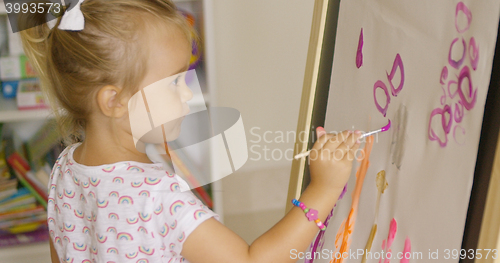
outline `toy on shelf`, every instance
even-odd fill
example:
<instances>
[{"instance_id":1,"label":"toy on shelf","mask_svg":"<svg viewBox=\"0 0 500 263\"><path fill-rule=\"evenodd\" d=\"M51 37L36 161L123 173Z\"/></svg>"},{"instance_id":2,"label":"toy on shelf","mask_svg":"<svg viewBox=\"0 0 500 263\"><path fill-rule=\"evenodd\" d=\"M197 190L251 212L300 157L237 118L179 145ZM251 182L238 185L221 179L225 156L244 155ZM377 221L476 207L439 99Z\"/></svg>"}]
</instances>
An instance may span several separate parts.
<instances>
[{"instance_id":1,"label":"toy on shelf","mask_svg":"<svg viewBox=\"0 0 500 263\"><path fill-rule=\"evenodd\" d=\"M188 23L192 30L193 39L192 44L192 55L190 61L190 65L189 70L194 69L199 65L201 58L201 44L199 40L196 36L195 29L196 20L194 16L190 13L184 10L179 9L178 11L185 17Z\"/></svg>"},{"instance_id":2,"label":"toy on shelf","mask_svg":"<svg viewBox=\"0 0 500 263\"><path fill-rule=\"evenodd\" d=\"M41 90L40 83L38 79L32 79L30 80L23 80L19 81L17 93L17 105L19 110L40 109L45 109L49 108L49 107Z\"/></svg>"},{"instance_id":3,"label":"toy on shelf","mask_svg":"<svg viewBox=\"0 0 500 263\"><path fill-rule=\"evenodd\" d=\"M38 76L30 63L25 55L21 55L17 56L1 57L0 60L0 77L2 81L12 80L16 80L29 78L33 78Z\"/></svg>"}]
</instances>

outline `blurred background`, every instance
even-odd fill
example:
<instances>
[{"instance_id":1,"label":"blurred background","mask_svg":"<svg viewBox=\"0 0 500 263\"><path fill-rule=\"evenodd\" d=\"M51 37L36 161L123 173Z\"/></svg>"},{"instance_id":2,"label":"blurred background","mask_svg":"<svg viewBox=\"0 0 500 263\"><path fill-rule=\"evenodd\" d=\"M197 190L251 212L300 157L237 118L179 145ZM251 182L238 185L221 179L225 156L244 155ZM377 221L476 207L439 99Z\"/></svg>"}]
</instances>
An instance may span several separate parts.
<instances>
[{"instance_id":1,"label":"blurred background","mask_svg":"<svg viewBox=\"0 0 500 263\"><path fill-rule=\"evenodd\" d=\"M245 128L248 151L248 161L236 172L194 192L220 215L226 225L250 244L284 216L295 136L311 26L314 0L175 0L176 4L200 35L202 41L194 44L197 48L193 53L192 64L200 80L203 95L193 99L201 107L231 107L240 111ZM13 34L8 24L4 3L0 2L0 79L2 83L2 94L0 98L0 135L3 143L0 149L0 241L0 258L2 263L15 263L32 262L35 257L39 263L50 262L45 208L46 202L46 183L55 158L62 149L53 128L52 117L40 94L38 81L35 73L24 56L18 34ZM219 156L214 150L202 151L186 152L183 162L194 170L209 171L214 176L221 172L218 168ZM200 126L192 129L193 135L207 127Z\"/></svg>"}]
</instances>

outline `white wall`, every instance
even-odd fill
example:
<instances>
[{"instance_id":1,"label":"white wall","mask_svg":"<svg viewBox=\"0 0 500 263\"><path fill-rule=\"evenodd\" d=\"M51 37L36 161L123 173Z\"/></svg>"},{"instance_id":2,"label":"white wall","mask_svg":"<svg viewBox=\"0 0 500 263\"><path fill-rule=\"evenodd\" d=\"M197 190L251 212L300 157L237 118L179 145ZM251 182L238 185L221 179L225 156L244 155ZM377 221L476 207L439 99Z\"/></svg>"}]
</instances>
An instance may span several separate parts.
<instances>
[{"instance_id":1,"label":"white wall","mask_svg":"<svg viewBox=\"0 0 500 263\"><path fill-rule=\"evenodd\" d=\"M238 172L223 179L223 207L225 224L243 237L247 242L251 242L277 222L284 214L293 147L298 117L312 17L314 0L213 0L216 84L214 97L216 105L235 108L241 112L246 131L249 153L249 161ZM263 141L256 143L259 139L255 134L262 136L268 131L267 139L280 142L267 143ZM268 149L267 156L269 160L264 160L264 146ZM288 150L288 158L279 156ZM290 134L281 140L280 134ZM274 160L271 154L274 150Z\"/></svg>"}]
</instances>

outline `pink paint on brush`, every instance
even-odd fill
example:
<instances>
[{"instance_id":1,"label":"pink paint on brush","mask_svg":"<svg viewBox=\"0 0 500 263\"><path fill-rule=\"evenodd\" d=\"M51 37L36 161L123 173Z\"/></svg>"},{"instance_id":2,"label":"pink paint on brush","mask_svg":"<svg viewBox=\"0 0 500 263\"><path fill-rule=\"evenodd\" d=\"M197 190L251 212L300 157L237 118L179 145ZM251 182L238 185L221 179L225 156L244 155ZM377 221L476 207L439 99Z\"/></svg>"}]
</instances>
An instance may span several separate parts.
<instances>
[{"instance_id":1,"label":"pink paint on brush","mask_svg":"<svg viewBox=\"0 0 500 263\"><path fill-rule=\"evenodd\" d=\"M380 132L384 132L390 129L391 125L391 121L389 119L389 123L385 126L378 130L373 131L366 133L361 136L361 138L365 138L366 137Z\"/></svg>"},{"instance_id":2,"label":"pink paint on brush","mask_svg":"<svg viewBox=\"0 0 500 263\"><path fill-rule=\"evenodd\" d=\"M389 121L387 125L381 128L381 132L384 132L390 129L391 127L391 122L389 118Z\"/></svg>"}]
</instances>

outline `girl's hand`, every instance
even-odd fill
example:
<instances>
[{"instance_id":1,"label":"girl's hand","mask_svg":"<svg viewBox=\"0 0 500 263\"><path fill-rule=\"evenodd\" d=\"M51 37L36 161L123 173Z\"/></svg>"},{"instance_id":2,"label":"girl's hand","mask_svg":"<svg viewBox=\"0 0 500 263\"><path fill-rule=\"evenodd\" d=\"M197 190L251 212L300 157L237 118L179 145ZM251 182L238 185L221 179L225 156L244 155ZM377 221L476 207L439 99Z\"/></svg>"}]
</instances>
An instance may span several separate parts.
<instances>
[{"instance_id":1,"label":"girl's hand","mask_svg":"<svg viewBox=\"0 0 500 263\"><path fill-rule=\"evenodd\" d=\"M277 223L268 231L254 241L251 246L246 245L245 241L215 219L211 218L199 225L186 239L181 254L191 262L196 263L200 262L207 263L293 263L298 261L291 254L293 250L298 253L306 251L312 240L318 232L317 224L308 220L300 208L294 207L288 212L286 216ZM307 207L317 210L319 219L323 222L334 206L346 183L351 171L352 162L355 157L355 153L359 146L356 142L362 133L352 133L346 132L336 135L328 135L322 128L317 130L319 139L315 144L310 154L311 183L301 195L300 199Z\"/></svg>"},{"instance_id":2,"label":"girl's hand","mask_svg":"<svg viewBox=\"0 0 500 263\"><path fill-rule=\"evenodd\" d=\"M358 131L354 132L350 131L345 131L338 134L326 134L326 131L321 127L317 127L317 133L318 141L314 144L309 157L311 177L311 185L315 187L325 189L326 191L334 189L343 189L346 184L351 173L352 163L356 156L355 156L360 144L358 140L362 135L362 133Z\"/></svg>"}]
</instances>

